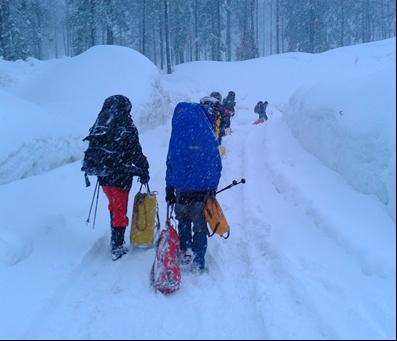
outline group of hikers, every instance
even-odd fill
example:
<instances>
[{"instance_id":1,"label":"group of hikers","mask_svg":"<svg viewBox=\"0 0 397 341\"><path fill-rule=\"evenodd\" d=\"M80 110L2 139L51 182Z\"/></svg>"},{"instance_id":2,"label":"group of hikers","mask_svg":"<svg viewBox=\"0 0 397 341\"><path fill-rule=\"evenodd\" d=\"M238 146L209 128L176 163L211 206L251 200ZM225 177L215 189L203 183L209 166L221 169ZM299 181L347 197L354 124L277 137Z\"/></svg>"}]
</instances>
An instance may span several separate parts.
<instances>
[{"instance_id":1,"label":"group of hikers","mask_svg":"<svg viewBox=\"0 0 397 341\"><path fill-rule=\"evenodd\" d=\"M210 109L214 115L214 125L215 133L218 139L219 145L223 144L222 143L222 137L231 133L231 119L235 114L235 91L229 91L226 97L222 101L222 96L219 92L215 91L208 96L203 97L200 101L200 103Z\"/></svg>"},{"instance_id":2,"label":"group of hikers","mask_svg":"<svg viewBox=\"0 0 397 341\"><path fill-rule=\"evenodd\" d=\"M230 133L231 119L235 113L235 93L231 90L223 100L219 91L202 98L199 103L180 102L175 108L172 120L172 128L166 163L166 194L165 199L168 205L173 207L178 224L178 231L180 242L179 258L182 263L189 263L193 271L202 272L205 268L205 258L208 232L206 219L203 211L207 200L216 193L221 174L222 164L219 149L223 136ZM149 164L140 144L138 132L131 117L131 101L123 95L115 95L106 99L100 112L85 141L89 141L89 147L85 153L82 170L86 174L98 176L98 186L101 186L109 202L108 208L110 213L111 231L111 254L113 260L117 260L128 252L124 239L129 220L127 214L128 198L134 176L138 177L141 185L149 185ZM266 106L259 109L259 116L266 112Z\"/></svg>"}]
</instances>

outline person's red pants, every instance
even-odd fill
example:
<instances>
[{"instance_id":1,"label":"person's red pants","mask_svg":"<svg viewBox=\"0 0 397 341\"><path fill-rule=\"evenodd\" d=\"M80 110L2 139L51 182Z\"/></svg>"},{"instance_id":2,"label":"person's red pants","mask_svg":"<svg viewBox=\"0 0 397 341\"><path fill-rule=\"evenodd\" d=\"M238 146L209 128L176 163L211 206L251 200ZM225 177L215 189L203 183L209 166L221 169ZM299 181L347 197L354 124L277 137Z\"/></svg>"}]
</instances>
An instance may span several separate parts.
<instances>
[{"instance_id":1,"label":"person's red pants","mask_svg":"<svg viewBox=\"0 0 397 341\"><path fill-rule=\"evenodd\" d=\"M109 205L108 207L111 214L112 219L111 224L112 227L126 227L129 221L127 215L128 199L129 191L115 186L102 186L103 190L107 197L109 201Z\"/></svg>"}]
</instances>

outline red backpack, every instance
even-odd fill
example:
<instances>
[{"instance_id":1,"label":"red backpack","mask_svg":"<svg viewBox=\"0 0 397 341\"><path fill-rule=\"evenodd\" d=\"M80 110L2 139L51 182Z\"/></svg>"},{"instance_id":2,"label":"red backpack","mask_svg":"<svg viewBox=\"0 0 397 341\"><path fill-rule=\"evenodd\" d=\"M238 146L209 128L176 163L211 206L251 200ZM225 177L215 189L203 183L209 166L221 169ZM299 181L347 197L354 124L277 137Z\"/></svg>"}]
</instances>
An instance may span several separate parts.
<instances>
[{"instance_id":1,"label":"red backpack","mask_svg":"<svg viewBox=\"0 0 397 341\"><path fill-rule=\"evenodd\" d=\"M169 294L179 289L181 280L181 273L178 261L179 237L177 232L171 223L166 229L162 230L157 245L156 254L151 273L152 284L154 288L164 294Z\"/></svg>"}]
</instances>

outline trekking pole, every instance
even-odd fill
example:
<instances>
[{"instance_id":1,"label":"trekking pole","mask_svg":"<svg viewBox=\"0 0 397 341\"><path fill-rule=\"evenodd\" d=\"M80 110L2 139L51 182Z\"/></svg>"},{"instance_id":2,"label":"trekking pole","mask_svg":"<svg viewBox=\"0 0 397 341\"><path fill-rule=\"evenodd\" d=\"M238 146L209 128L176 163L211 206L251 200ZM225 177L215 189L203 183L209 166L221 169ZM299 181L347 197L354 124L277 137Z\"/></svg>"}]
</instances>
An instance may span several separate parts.
<instances>
[{"instance_id":1,"label":"trekking pole","mask_svg":"<svg viewBox=\"0 0 397 341\"><path fill-rule=\"evenodd\" d=\"M94 201L96 192L98 191L99 194L99 181L97 180L94 191L92 201L91 203L88 217L86 221L87 225L89 223L91 214Z\"/></svg>"},{"instance_id":2,"label":"trekking pole","mask_svg":"<svg viewBox=\"0 0 397 341\"><path fill-rule=\"evenodd\" d=\"M96 203L94 215L93 228L94 229L95 227L96 218L97 214L97 210L99 197L99 184L97 190Z\"/></svg>"},{"instance_id":3,"label":"trekking pole","mask_svg":"<svg viewBox=\"0 0 397 341\"><path fill-rule=\"evenodd\" d=\"M237 180L233 180L233 182L231 184L216 192L215 194L219 194L221 192L231 188L241 183L241 184L245 184L246 180L243 178L238 182Z\"/></svg>"}]
</instances>

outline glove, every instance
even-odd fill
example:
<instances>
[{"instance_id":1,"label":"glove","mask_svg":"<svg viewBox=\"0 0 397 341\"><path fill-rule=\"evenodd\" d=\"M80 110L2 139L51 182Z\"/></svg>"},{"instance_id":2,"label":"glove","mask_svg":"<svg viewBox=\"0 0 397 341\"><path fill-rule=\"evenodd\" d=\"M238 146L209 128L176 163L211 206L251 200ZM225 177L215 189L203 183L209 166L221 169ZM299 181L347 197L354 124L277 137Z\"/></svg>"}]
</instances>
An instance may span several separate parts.
<instances>
[{"instance_id":1,"label":"glove","mask_svg":"<svg viewBox=\"0 0 397 341\"><path fill-rule=\"evenodd\" d=\"M173 187L166 187L166 202L170 205L175 204L176 202L176 198L175 191Z\"/></svg>"},{"instance_id":2,"label":"glove","mask_svg":"<svg viewBox=\"0 0 397 341\"><path fill-rule=\"evenodd\" d=\"M149 174L147 173L141 176L140 177L139 181L141 182L139 183L146 184L149 182L150 178Z\"/></svg>"}]
</instances>

